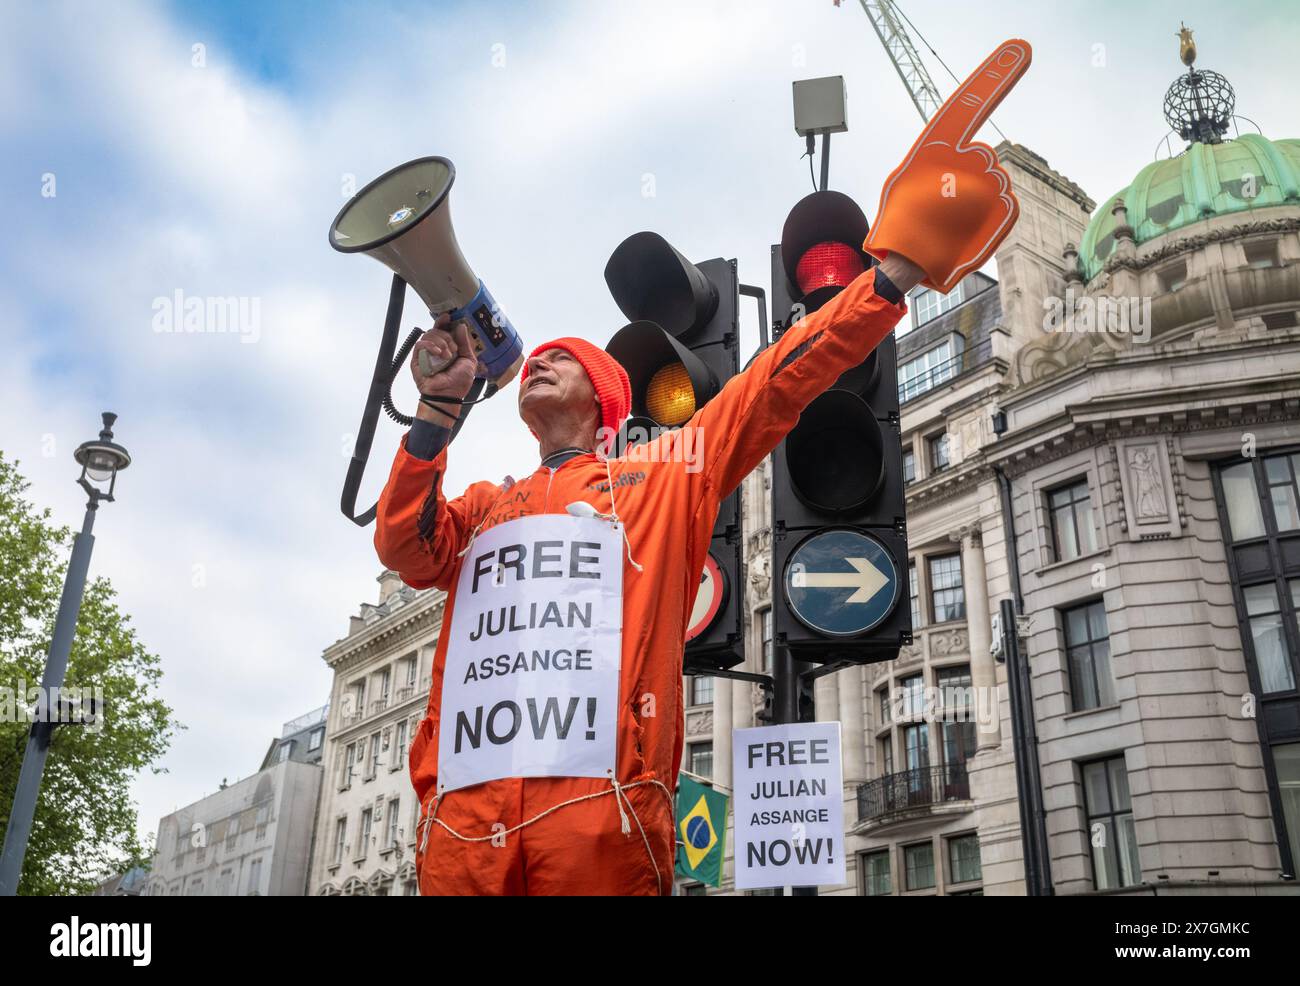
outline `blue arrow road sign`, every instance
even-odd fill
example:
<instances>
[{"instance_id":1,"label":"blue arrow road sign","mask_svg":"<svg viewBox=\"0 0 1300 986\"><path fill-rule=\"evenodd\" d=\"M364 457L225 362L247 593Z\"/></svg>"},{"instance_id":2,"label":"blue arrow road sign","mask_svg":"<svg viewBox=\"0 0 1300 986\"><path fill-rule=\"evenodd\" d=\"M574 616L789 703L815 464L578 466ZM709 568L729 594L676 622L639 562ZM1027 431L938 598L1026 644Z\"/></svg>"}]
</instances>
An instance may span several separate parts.
<instances>
[{"instance_id":1,"label":"blue arrow road sign","mask_svg":"<svg viewBox=\"0 0 1300 986\"><path fill-rule=\"evenodd\" d=\"M889 552L874 538L854 530L836 529L817 533L800 544L789 557L783 579L789 608L801 622L818 632L835 636L850 636L863 633L877 626L892 612L899 595L899 580L896 566Z\"/></svg>"}]
</instances>

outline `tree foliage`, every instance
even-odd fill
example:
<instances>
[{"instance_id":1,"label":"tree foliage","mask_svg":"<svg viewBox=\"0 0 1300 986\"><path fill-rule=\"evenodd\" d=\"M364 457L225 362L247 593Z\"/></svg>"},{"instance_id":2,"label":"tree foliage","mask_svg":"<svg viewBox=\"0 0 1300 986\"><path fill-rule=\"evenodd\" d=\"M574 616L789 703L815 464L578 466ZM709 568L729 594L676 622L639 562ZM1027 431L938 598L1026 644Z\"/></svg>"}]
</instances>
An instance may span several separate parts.
<instances>
[{"instance_id":1,"label":"tree foliage","mask_svg":"<svg viewBox=\"0 0 1300 986\"><path fill-rule=\"evenodd\" d=\"M80 610L65 685L102 689L106 710L99 725L60 725L54 730L18 893L26 895L87 893L106 876L149 861L150 848L137 840L137 810L129 795L130 782L141 769L164 772L158 765L179 723L156 692L162 675L159 658L147 651L116 602L115 590L105 577L89 579ZM0 455L0 700L0 835L6 829L30 728L22 711L29 707L27 691L41 683L72 542L72 531L52 524L49 509L38 509L23 497L29 486L18 471L18 463Z\"/></svg>"}]
</instances>

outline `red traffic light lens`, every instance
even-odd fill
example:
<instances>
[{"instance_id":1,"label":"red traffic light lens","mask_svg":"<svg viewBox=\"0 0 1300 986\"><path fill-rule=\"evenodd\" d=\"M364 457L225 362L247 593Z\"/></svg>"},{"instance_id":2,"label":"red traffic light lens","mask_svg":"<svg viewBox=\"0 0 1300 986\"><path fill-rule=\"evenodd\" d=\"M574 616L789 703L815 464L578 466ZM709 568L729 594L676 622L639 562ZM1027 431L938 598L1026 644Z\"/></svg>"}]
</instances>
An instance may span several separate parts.
<instances>
[{"instance_id":1,"label":"red traffic light lens","mask_svg":"<svg viewBox=\"0 0 1300 986\"><path fill-rule=\"evenodd\" d=\"M846 287L866 269L861 253L853 247L840 242L829 241L816 244L801 256L796 267L796 281L801 292L805 294L822 287Z\"/></svg>"}]
</instances>

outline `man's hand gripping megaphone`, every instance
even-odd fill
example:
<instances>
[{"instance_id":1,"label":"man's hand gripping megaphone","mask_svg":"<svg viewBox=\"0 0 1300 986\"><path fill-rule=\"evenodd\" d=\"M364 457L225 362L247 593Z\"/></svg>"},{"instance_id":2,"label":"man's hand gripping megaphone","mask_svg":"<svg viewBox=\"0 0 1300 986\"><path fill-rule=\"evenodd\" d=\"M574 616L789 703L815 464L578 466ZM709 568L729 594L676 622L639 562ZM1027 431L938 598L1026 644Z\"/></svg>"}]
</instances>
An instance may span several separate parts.
<instances>
[{"instance_id":1,"label":"man's hand gripping megaphone","mask_svg":"<svg viewBox=\"0 0 1300 986\"><path fill-rule=\"evenodd\" d=\"M432 403L423 400L419 403L416 416L445 427L455 423L461 409L459 402L469 392L480 366L468 325L463 319L451 324L450 312L438 316L432 327L415 343L411 358L411 371L421 396L433 399Z\"/></svg>"},{"instance_id":2,"label":"man's hand gripping megaphone","mask_svg":"<svg viewBox=\"0 0 1300 986\"><path fill-rule=\"evenodd\" d=\"M881 261L896 253L921 269L925 276L920 283L946 294L967 274L979 268L993 253L1019 217L1019 204L991 146L970 140L1030 66L1032 51L1027 41L1013 38L1002 43L958 88L930 120L900 165L892 172L883 187L874 225L862 248Z\"/></svg>"}]
</instances>

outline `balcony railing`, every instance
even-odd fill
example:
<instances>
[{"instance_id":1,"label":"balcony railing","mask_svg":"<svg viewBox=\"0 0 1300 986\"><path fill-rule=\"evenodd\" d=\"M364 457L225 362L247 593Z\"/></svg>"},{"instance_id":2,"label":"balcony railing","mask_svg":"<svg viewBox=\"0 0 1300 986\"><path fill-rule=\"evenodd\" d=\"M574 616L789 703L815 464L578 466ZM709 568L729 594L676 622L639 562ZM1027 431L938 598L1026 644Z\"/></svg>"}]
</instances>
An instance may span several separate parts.
<instances>
[{"instance_id":1,"label":"balcony railing","mask_svg":"<svg viewBox=\"0 0 1300 986\"><path fill-rule=\"evenodd\" d=\"M864 783L857 788L859 821L878 820L914 808L928 807L948 802L969 799L970 795L967 769L964 763L920 767L895 773Z\"/></svg>"}]
</instances>

